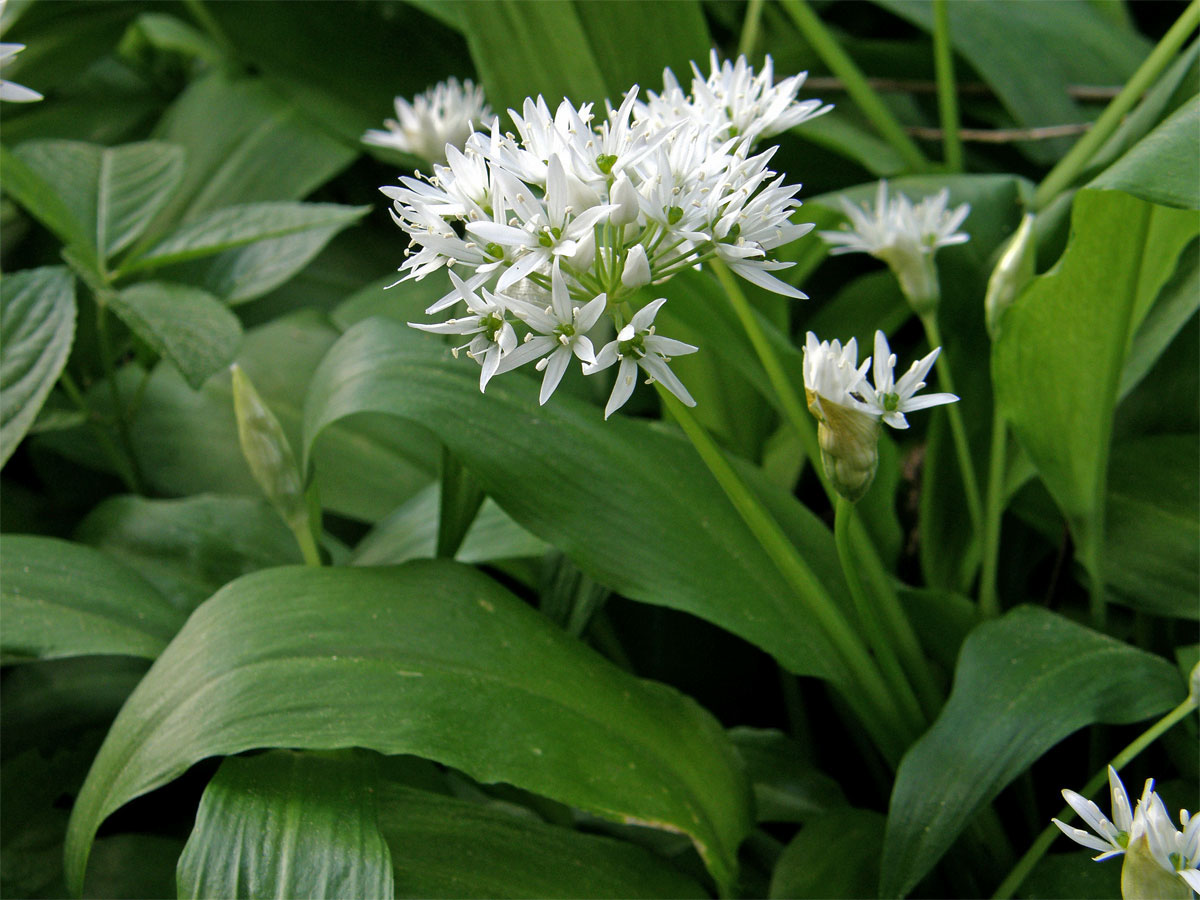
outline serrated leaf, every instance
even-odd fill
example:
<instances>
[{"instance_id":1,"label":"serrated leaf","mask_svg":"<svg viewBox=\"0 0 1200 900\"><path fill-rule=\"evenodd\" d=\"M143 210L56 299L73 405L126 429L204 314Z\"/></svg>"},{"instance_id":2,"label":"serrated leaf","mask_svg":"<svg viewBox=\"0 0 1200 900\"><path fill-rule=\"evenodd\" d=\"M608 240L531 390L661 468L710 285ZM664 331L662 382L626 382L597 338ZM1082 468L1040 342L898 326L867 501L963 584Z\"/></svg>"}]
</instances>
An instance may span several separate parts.
<instances>
[{"instance_id":1,"label":"serrated leaf","mask_svg":"<svg viewBox=\"0 0 1200 900\"><path fill-rule=\"evenodd\" d=\"M392 849L396 898L511 898L534 897L620 898L696 898L708 896L703 888L642 848L608 838L589 835L520 818L499 810L389 783L381 786L379 826Z\"/></svg>"},{"instance_id":2,"label":"serrated leaf","mask_svg":"<svg viewBox=\"0 0 1200 900\"><path fill-rule=\"evenodd\" d=\"M74 338L76 312L74 280L64 267L48 267L5 275L0 284L0 341L3 351L0 365L0 467L8 460L34 422L67 362Z\"/></svg>"},{"instance_id":3,"label":"serrated leaf","mask_svg":"<svg viewBox=\"0 0 1200 900\"><path fill-rule=\"evenodd\" d=\"M376 822L376 760L367 753L346 752L324 755L278 750L252 757L226 759L203 793L195 825L176 867L179 898L238 897L380 898L394 896L390 852Z\"/></svg>"},{"instance_id":4,"label":"serrated leaf","mask_svg":"<svg viewBox=\"0 0 1200 900\"><path fill-rule=\"evenodd\" d=\"M121 268L121 275L213 255L261 241L280 238L316 229L340 229L362 217L370 207L353 207L324 203L255 203L229 207L208 213L181 227L150 249L127 261Z\"/></svg>"},{"instance_id":5,"label":"serrated leaf","mask_svg":"<svg viewBox=\"0 0 1200 900\"><path fill-rule=\"evenodd\" d=\"M82 240L85 246L102 259L108 259L137 239L178 188L183 175L184 151L182 147L160 142L143 142L108 148L79 141L26 141L13 152L47 184L54 187L77 227L59 235L69 244Z\"/></svg>"},{"instance_id":6,"label":"serrated leaf","mask_svg":"<svg viewBox=\"0 0 1200 900\"><path fill-rule=\"evenodd\" d=\"M671 688L631 677L569 637L493 581L470 568L442 560L385 569L280 568L252 574L228 586L199 608L127 702L104 743L74 806L65 854L68 885L78 891L95 831L107 815L131 799L175 778L198 759L272 745L320 750L359 746L390 754L413 753L454 766L483 782L504 781L608 818L688 833L719 884L730 886L736 867L736 848L750 827L749 790L736 758L716 720Z\"/></svg>"},{"instance_id":7,"label":"serrated leaf","mask_svg":"<svg viewBox=\"0 0 1200 900\"><path fill-rule=\"evenodd\" d=\"M133 571L96 550L59 539L6 534L0 559L0 604L3 610L4 627L0 645L5 662L81 655L118 654L155 658L181 626L184 616Z\"/></svg>"},{"instance_id":8,"label":"serrated leaf","mask_svg":"<svg viewBox=\"0 0 1200 900\"><path fill-rule=\"evenodd\" d=\"M165 282L141 282L109 298L109 306L131 330L161 355L172 362L194 390L198 390L211 375L227 367L233 361L241 341L242 331L238 318L213 296L195 287Z\"/></svg>"},{"instance_id":9,"label":"serrated leaf","mask_svg":"<svg viewBox=\"0 0 1200 900\"><path fill-rule=\"evenodd\" d=\"M519 525L564 551L590 577L630 598L692 612L760 646L792 671L840 681L844 671L825 635L792 598L791 590L689 444L674 432L625 417L604 421L598 408L564 397L539 407L533 382L518 375L491 386L486 396L479 393L476 371L433 348L417 351L405 348L411 329L389 320L372 319L351 328L325 357L310 386L305 413L305 455L308 460L323 428L347 416L374 411L397 416L432 430L471 471L488 493ZM843 584L829 532L810 512L746 466L745 475L829 590L839 597Z\"/></svg>"},{"instance_id":10,"label":"serrated leaf","mask_svg":"<svg viewBox=\"0 0 1200 900\"><path fill-rule=\"evenodd\" d=\"M879 897L903 896L929 871L979 809L1052 746L1081 727L1097 722L1123 724L1140 721L1168 710L1186 693L1176 670L1167 661L1079 625L1043 609L1026 605L975 628L963 645L950 698L930 730L909 749L896 775L883 850Z\"/></svg>"}]
</instances>

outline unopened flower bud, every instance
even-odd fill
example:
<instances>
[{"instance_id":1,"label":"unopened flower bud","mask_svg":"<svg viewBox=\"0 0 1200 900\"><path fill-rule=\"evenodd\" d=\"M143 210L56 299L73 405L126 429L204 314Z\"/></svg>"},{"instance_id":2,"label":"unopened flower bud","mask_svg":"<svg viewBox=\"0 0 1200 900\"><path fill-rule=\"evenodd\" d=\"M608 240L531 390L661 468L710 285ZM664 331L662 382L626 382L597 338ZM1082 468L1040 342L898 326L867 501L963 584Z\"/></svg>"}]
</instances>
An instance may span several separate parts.
<instances>
[{"instance_id":1,"label":"unopened flower bud","mask_svg":"<svg viewBox=\"0 0 1200 900\"><path fill-rule=\"evenodd\" d=\"M985 300L985 314L988 331L993 338L997 337L999 324L1004 313L1018 294L1034 277L1036 249L1033 230L1034 215L1027 212L1008 243L989 279Z\"/></svg>"},{"instance_id":2,"label":"unopened flower bud","mask_svg":"<svg viewBox=\"0 0 1200 900\"><path fill-rule=\"evenodd\" d=\"M593 266L596 256L596 245L595 232L592 230L576 243L576 249L570 257L571 266L578 271L586 271Z\"/></svg>"},{"instance_id":3,"label":"unopened flower bud","mask_svg":"<svg viewBox=\"0 0 1200 900\"><path fill-rule=\"evenodd\" d=\"M857 502L871 486L878 466L878 445L880 422L876 416L836 403L822 403L812 391L806 390L809 408L818 421L818 436L823 467L830 482L840 495L853 502Z\"/></svg>"},{"instance_id":4,"label":"unopened flower bud","mask_svg":"<svg viewBox=\"0 0 1200 900\"><path fill-rule=\"evenodd\" d=\"M616 207L610 214L610 220L613 225L618 227L634 223L637 218L640 209L637 191L628 177L623 172L617 178L611 191L611 201Z\"/></svg>"},{"instance_id":5,"label":"unopened flower bud","mask_svg":"<svg viewBox=\"0 0 1200 900\"><path fill-rule=\"evenodd\" d=\"M651 278L651 272L646 252L644 246L636 243L628 252L621 276L622 283L626 288L634 289L650 282Z\"/></svg>"},{"instance_id":6,"label":"unopened flower bud","mask_svg":"<svg viewBox=\"0 0 1200 900\"><path fill-rule=\"evenodd\" d=\"M254 478L268 499L290 526L306 521L306 503L299 469L287 438L277 419L262 399L247 375L235 364L232 369L233 399L240 443L244 457Z\"/></svg>"}]
</instances>

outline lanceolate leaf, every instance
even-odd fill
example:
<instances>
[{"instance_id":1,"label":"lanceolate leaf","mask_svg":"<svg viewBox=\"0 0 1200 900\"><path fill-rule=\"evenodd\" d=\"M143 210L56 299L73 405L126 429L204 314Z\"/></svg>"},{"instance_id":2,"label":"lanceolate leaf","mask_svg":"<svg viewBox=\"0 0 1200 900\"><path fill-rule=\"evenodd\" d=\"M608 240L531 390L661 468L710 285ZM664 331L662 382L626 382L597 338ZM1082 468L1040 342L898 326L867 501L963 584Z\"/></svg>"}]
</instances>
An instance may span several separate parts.
<instances>
[{"instance_id":1,"label":"lanceolate leaf","mask_svg":"<svg viewBox=\"0 0 1200 900\"><path fill-rule=\"evenodd\" d=\"M1073 233L1066 252L1055 268L1038 278L1020 295L1001 321L1002 331L993 348L993 372L997 402L1052 495L1068 519L1085 554L1098 552L1102 531L1102 509L1113 410L1130 337L1173 270L1178 254L1198 230L1195 214L1153 205L1123 193L1085 190L1076 194L1072 219Z\"/></svg>"},{"instance_id":2,"label":"lanceolate leaf","mask_svg":"<svg viewBox=\"0 0 1200 900\"><path fill-rule=\"evenodd\" d=\"M68 885L78 892L94 833L106 816L129 800L165 783L202 758L273 746L327 749L361 746L389 754L412 753L454 766L483 782L503 781L612 819L688 833L719 884L731 885L737 845L750 827L749 790L736 757L715 720L685 697L662 685L636 680L572 639L487 577L457 563L430 561L383 569L275 569L250 575L228 586L199 608L130 698L105 741L74 807L66 850Z\"/></svg>"},{"instance_id":3,"label":"lanceolate leaf","mask_svg":"<svg viewBox=\"0 0 1200 900\"><path fill-rule=\"evenodd\" d=\"M980 625L964 642L950 698L930 730L912 746L900 766L892 796L883 853L879 897L902 897L931 869L974 815L1038 757L1078 728L1097 722L1116 724L1136 722L1163 712L1182 699L1183 687L1178 674L1170 663L1037 607L1019 607L1000 619Z\"/></svg>"},{"instance_id":4,"label":"lanceolate leaf","mask_svg":"<svg viewBox=\"0 0 1200 900\"><path fill-rule=\"evenodd\" d=\"M121 274L182 262L226 251L264 240L280 238L310 230L342 227L355 221L368 211L369 207L351 207L334 204L276 203L256 203L229 207L209 213L178 229L153 247L124 265Z\"/></svg>"},{"instance_id":5,"label":"lanceolate leaf","mask_svg":"<svg viewBox=\"0 0 1200 900\"><path fill-rule=\"evenodd\" d=\"M229 365L233 360L241 340L242 330L238 318L208 292L190 286L165 282L142 282L122 291L109 301L112 308L130 329L160 354L175 365L193 389L198 390L209 377Z\"/></svg>"},{"instance_id":6,"label":"lanceolate leaf","mask_svg":"<svg viewBox=\"0 0 1200 900\"><path fill-rule=\"evenodd\" d=\"M1096 189L1121 190L1151 202L1186 209L1200 209L1200 157L1195 153L1196 135L1200 127L1200 97L1196 95L1092 182L1089 187Z\"/></svg>"},{"instance_id":7,"label":"lanceolate leaf","mask_svg":"<svg viewBox=\"0 0 1200 900\"><path fill-rule=\"evenodd\" d=\"M177 877L180 898L237 897L384 898L393 896L392 867L388 848L377 826L376 759L368 753L347 751L334 754L297 753L280 750L252 757L226 759L203 794L193 831L178 862Z\"/></svg>"},{"instance_id":8,"label":"lanceolate leaf","mask_svg":"<svg viewBox=\"0 0 1200 900\"><path fill-rule=\"evenodd\" d=\"M520 818L507 812L393 784L383 784L379 804L379 825L391 848L396 898L487 898L558 897L597 898L676 898L708 896L700 885L678 873L644 849L608 838L593 836Z\"/></svg>"},{"instance_id":9,"label":"lanceolate leaf","mask_svg":"<svg viewBox=\"0 0 1200 900\"><path fill-rule=\"evenodd\" d=\"M20 272L5 276L0 287L0 342L3 346L0 373L0 467L7 461L33 423L68 359L74 336L76 314L74 280L66 269L58 266Z\"/></svg>"},{"instance_id":10,"label":"lanceolate leaf","mask_svg":"<svg viewBox=\"0 0 1200 900\"><path fill-rule=\"evenodd\" d=\"M183 175L184 151L181 147L159 142L144 142L109 148L75 141L39 141L22 144L13 152L48 185L53 185L79 229L59 236L71 244L76 233L85 240L88 248L106 260L128 246L139 237L159 210L170 200Z\"/></svg>"},{"instance_id":11,"label":"lanceolate leaf","mask_svg":"<svg viewBox=\"0 0 1200 900\"><path fill-rule=\"evenodd\" d=\"M0 600L4 625L0 646L5 661L99 654L124 654L154 659L181 626L184 615L170 605L157 591L130 569L92 548L52 538L6 534L0 559Z\"/></svg>"},{"instance_id":12,"label":"lanceolate leaf","mask_svg":"<svg viewBox=\"0 0 1200 900\"><path fill-rule=\"evenodd\" d=\"M771 653L792 671L837 680L843 675L837 657L689 444L666 430L620 416L603 422L600 410L563 396L539 408L533 381L515 375L490 386L486 397L478 391L477 370L436 351L405 351L406 326L376 318L355 326L332 348L313 377L306 406L304 445L308 459L323 428L347 416L370 411L390 413L429 428L464 462L492 498L521 526L564 551L593 579L636 600L686 610L747 639ZM762 487L764 501L797 542L830 591L842 584L828 529L785 493L769 488L747 468L747 477Z\"/></svg>"}]
</instances>

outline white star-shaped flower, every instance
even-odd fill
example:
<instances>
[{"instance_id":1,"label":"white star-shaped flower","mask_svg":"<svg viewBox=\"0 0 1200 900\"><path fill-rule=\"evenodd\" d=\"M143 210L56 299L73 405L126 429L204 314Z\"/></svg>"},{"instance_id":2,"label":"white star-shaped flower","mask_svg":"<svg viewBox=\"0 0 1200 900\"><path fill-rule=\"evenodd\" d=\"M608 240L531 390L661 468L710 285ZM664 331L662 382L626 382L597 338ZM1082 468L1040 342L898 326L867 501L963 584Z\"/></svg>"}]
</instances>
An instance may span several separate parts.
<instances>
[{"instance_id":1,"label":"white star-shaped flower","mask_svg":"<svg viewBox=\"0 0 1200 900\"><path fill-rule=\"evenodd\" d=\"M903 413L958 401L958 396L948 393L934 393L917 397L913 395L926 386L924 380L940 352L940 348L936 348L923 358L913 363L909 370L896 382L894 373L897 357L891 353L886 336L882 331L876 331L874 352L873 387L863 383L862 393L867 403L886 424L897 429L905 429L909 427Z\"/></svg>"},{"instance_id":2,"label":"white star-shaped flower","mask_svg":"<svg viewBox=\"0 0 1200 900\"><path fill-rule=\"evenodd\" d=\"M412 327L432 333L474 335L469 343L451 350L455 356L465 347L468 356L481 364L480 390L484 391L488 382L497 372L504 356L516 349L518 342L513 325L505 319L508 309L503 297L484 290L481 298L451 270L450 277L456 289L470 311L470 315L436 324L407 323Z\"/></svg>"},{"instance_id":3,"label":"white star-shaped flower","mask_svg":"<svg viewBox=\"0 0 1200 900\"><path fill-rule=\"evenodd\" d=\"M1123 854L1128 847L1133 826L1133 813L1129 799L1121 780L1113 767L1109 766L1108 771L1112 808L1113 822L1103 815L1096 803L1069 789L1063 789L1062 794L1066 801L1094 833L1065 824L1056 818L1051 819L1064 835L1082 846L1102 852L1093 859L1099 861ZM1152 786L1152 781L1148 781L1146 787L1147 792Z\"/></svg>"}]
</instances>

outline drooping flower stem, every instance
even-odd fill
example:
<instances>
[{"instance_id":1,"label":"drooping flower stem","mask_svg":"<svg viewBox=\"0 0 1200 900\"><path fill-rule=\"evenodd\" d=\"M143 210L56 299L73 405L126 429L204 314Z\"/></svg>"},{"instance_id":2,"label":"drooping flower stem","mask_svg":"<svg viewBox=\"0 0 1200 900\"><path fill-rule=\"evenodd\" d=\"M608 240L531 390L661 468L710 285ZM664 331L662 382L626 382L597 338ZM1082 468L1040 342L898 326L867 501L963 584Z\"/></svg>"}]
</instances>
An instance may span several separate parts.
<instances>
[{"instance_id":1,"label":"drooping flower stem","mask_svg":"<svg viewBox=\"0 0 1200 900\"><path fill-rule=\"evenodd\" d=\"M979 593L979 613L984 618L994 618L1000 614L1000 609L996 583L1005 489L1007 437L1007 423L997 407L993 414L992 432L987 489L984 512Z\"/></svg>"},{"instance_id":2,"label":"drooping flower stem","mask_svg":"<svg viewBox=\"0 0 1200 900\"><path fill-rule=\"evenodd\" d=\"M880 134L896 151L912 172L928 172L929 162L867 81L862 72L804 0L781 0L782 5L804 37L836 77L840 79L851 98Z\"/></svg>"},{"instance_id":3,"label":"drooping flower stem","mask_svg":"<svg viewBox=\"0 0 1200 900\"><path fill-rule=\"evenodd\" d=\"M815 619L840 656L851 680L845 684L845 695L889 763L894 766L918 732L897 712L897 701L858 633L844 617L822 584L771 515L738 474L690 410L656 382L663 404L679 425L732 504L791 588L804 611Z\"/></svg>"},{"instance_id":4,"label":"drooping flower stem","mask_svg":"<svg viewBox=\"0 0 1200 900\"><path fill-rule=\"evenodd\" d=\"M940 707L944 698L914 631L899 602L891 576L884 566L876 548L860 519L855 516L850 525L850 540L855 557L864 568L867 582L882 610L906 671L916 689L925 713L931 718ZM816 426L756 317L738 282L722 262L715 260L709 263L721 284L766 373L787 420L799 437L807 457L823 486L831 504L836 504L838 497L823 468Z\"/></svg>"},{"instance_id":5,"label":"drooping flower stem","mask_svg":"<svg viewBox=\"0 0 1200 900\"><path fill-rule=\"evenodd\" d=\"M1035 192L1033 204L1035 210L1043 209L1074 181L1087 165L1094 155L1113 133L1127 114L1167 66L1200 23L1200 0L1193 0L1178 19L1093 125L1047 175Z\"/></svg>"},{"instance_id":6,"label":"drooping flower stem","mask_svg":"<svg viewBox=\"0 0 1200 900\"><path fill-rule=\"evenodd\" d=\"M943 134L943 163L948 172L957 173L963 171L963 147L959 131L959 120L952 48L950 38L948 8L948 0L933 0L933 38L939 112Z\"/></svg>"},{"instance_id":7,"label":"drooping flower stem","mask_svg":"<svg viewBox=\"0 0 1200 900\"><path fill-rule=\"evenodd\" d=\"M1108 765L1119 771L1162 735L1196 709L1200 700L1194 692L1188 698L1152 725L1120 751ZM1009 900L1061 832L1052 823L1042 831L992 895L992 900ZM1091 799L1107 781L1107 765L1100 769L1078 794ZM1068 823L1075 814L1074 809L1068 805L1056 817Z\"/></svg>"},{"instance_id":8,"label":"drooping flower stem","mask_svg":"<svg viewBox=\"0 0 1200 900\"><path fill-rule=\"evenodd\" d=\"M951 405L946 408L963 484L965 497L974 533L978 539L983 525L983 515L981 497L964 425L958 407ZM943 345L934 312L920 316L930 347L939 347ZM939 356L935 364L941 387L952 393L956 393L949 364L944 356Z\"/></svg>"},{"instance_id":9,"label":"drooping flower stem","mask_svg":"<svg viewBox=\"0 0 1200 900\"><path fill-rule=\"evenodd\" d=\"M901 706L901 712L919 732L925 724L925 718L919 702L903 670L880 616L880 612L867 594L858 572L858 562L851 547L850 528L856 517L854 503L839 495L835 511L835 540L838 557L868 643Z\"/></svg>"}]
</instances>

